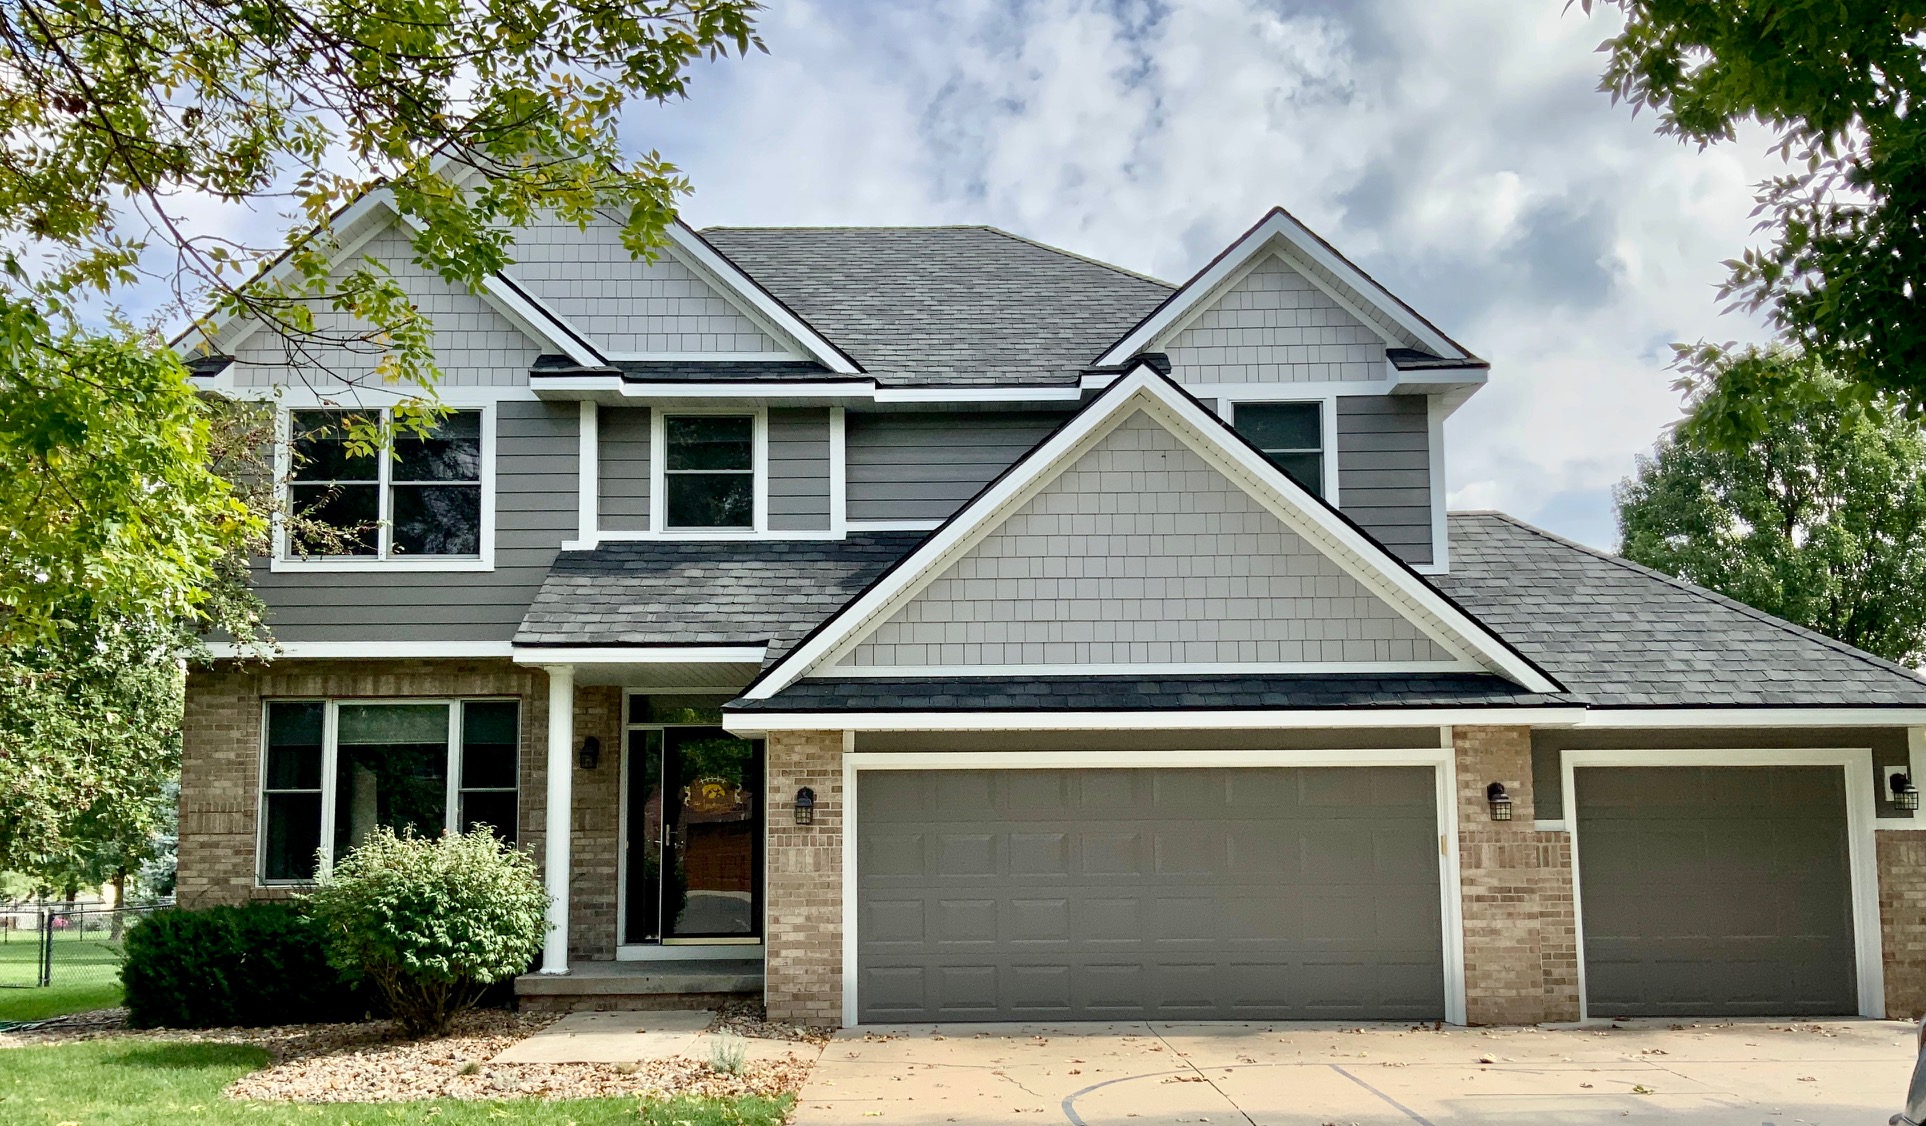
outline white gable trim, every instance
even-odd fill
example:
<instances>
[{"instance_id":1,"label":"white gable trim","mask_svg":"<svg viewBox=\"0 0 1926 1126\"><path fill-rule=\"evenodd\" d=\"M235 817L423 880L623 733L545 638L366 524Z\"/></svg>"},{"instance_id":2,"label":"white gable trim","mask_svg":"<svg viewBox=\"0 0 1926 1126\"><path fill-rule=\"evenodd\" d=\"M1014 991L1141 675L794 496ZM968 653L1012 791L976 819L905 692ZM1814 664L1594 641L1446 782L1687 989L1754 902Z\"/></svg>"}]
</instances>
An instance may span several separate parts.
<instances>
[{"instance_id":1,"label":"white gable trim","mask_svg":"<svg viewBox=\"0 0 1926 1126\"><path fill-rule=\"evenodd\" d=\"M1292 530L1411 620L1449 652L1537 692L1559 692L1558 686L1494 635L1397 562L1341 516L1290 480L1168 379L1141 363L1123 376L958 513L909 556L767 670L743 695L760 700L839 659L1070 465L1136 410L1148 412L1207 462L1241 486Z\"/></svg>"},{"instance_id":2,"label":"white gable trim","mask_svg":"<svg viewBox=\"0 0 1926 1126\"><path fill-rule=\"evenodd\" d=\"M1472 359L1471 354L1409 308L1281 208L1274 209L1184 285L1161 306L1095 361L1096 366L1121 365L1174 333L1210 303L1211 299L1241 278L1279 244L1289 249L1284 255L1287 265L1294 254L1330 272L1370 303L1377 314L1400 327L1439 356ZM1375 323L1343 295L1335 293L1314 274L1306 271L1306 278L1376 332Z\"/></svg>"},{"instance_id":3,"label":"white gable trim","mask_svg":"<svg viewBox=\"0 0 1926 1126\"><path fill-rule=\"evenodd\" d=\"M668 227L667 235L679 260L703 275L716 287L734 297L748 315L778 339L786 337L800 345L807 354L836 374L861 374L863 369L855 361L779 301L732 261L718 251L691 228L678 219Z\"/></svg>"}]
</instances>

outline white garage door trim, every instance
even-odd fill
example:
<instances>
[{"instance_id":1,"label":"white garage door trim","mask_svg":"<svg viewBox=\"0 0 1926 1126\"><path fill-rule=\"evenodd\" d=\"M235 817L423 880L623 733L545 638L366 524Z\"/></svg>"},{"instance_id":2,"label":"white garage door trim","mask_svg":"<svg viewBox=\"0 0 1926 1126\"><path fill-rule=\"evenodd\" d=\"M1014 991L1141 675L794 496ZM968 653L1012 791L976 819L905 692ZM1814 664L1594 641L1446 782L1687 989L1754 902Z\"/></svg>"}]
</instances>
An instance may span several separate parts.
<instances>
[{"instance_id":1,"label":"white garage door trim","mask_svg":"<svg viewBox=\"0 0 1926 1126\"><path fill-rule=\"evenodd\" d=\"M1581 858L1574 770L1586 767L1654 767L1835 766L1843 769L1847 800L1847 829L1859 1012L1862 1017L1880 1019L1885 1017L1882 940L1874 832L1876 816L1870 748L1815 748L1811 749L1630 749L1564 750L1561 757L1562 788L1568 808L1565 824L1570 835L1573 904L1576 928L1580 1019L1589 1019L1584 920L1580 875Z\"/></svg>"},{"instance_id":2,"label":"white garage door trim","mask_svg":"<svg viewBox=\"0 0 1926 1126\"><path fill-rule=\"evenodd\" d=\"M1013 754L986 752L936 752L844 753L842 789L846 804L842 841L843 1024L856 1027L859 1013L857 990L858 915L857 848L861 819L857 803L859 770L944 770L1355 767L1421 766L1434 768L1437 820L1440 832L1440 896L1444 941L1445 1021L1456 1026L1465 1024L1464 940L1458 850L1455 762L1447 728L1443 746L1434 748L1359 750L1247 750L1143 752L1044 752Z\"/></svg>"}]
</instances>

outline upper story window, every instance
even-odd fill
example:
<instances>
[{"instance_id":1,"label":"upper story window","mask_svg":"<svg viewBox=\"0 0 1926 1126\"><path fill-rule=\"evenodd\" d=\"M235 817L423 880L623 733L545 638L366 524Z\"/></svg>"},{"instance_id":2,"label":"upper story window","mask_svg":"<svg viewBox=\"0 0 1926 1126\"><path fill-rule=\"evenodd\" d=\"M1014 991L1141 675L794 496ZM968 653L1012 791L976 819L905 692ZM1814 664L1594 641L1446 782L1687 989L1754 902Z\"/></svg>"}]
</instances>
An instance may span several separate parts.
<instances>
[{"instance_id":1,"label":"upper story window","mask_svg":"<svg viewBox=\"0 0 1926 1126\"><path fill-rule=\"evenodd\" d=\"M669 530L709 529L746 531L755 528L755 415L667 415L663 421L665 455L663 464L665 527Z\"/></svg>"},{"instance_id":2,"label":"upper story window","mask_svg":"<svg viewBox=\"0 0 1926 1126\"><path fill-rule=\"evenodd\" d=\"M451 411L428 437L398 432L377 451L352 451L349 431L359 423L388 421L377 413L336 410L295 410L290 416L290 501L305 523L321 525L304 538L298 528L287 544L289 556L381 560L424 557L476 558L484 554L483 415L478 410Z\"/></svg>"},{"instance_id":3,"label":"upper story window","mask_svg":"<svg viewBox=\"0 0 1926 1126\"><path fill-rule=\"evenodd\" d=\"M1236 403L1233 415L1234 428L1261 451L1279 468L1314 494L1324 495L1324 445L1321 401L1290 403Z\"/></svg>"},{"instance_id":4,"label":"upper story window","mask_svg":"<svg viewBox=\"0 0 1926 1126\"><path fill-rule=\"evenodd\" d=\"M346 854L376 827L423 836L485 828L511 844L516 840L519 703L514 700L404 701L389 702L296 700L267 702L261 789L260 877L266 884L312 880L319 868Z\"/></svg>"}]
</instances>

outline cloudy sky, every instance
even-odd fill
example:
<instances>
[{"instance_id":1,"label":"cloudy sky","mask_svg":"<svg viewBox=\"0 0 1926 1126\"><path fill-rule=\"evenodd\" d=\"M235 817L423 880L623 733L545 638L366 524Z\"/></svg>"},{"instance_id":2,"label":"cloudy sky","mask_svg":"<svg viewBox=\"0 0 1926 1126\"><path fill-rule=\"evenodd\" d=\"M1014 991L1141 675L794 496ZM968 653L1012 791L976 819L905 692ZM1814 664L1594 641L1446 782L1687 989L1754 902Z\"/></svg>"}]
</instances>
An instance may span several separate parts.
<instances>
[{"instance_id":1,"label":"cloudy sky","mask_svg":"<svg viewBox=\"0 0 1926 1126\"><path fill-rule=\"evenodd\" d=\"M1616 24L1558 0L1176 0L1167 4L1121 0L772 0L761 27L770 53L702 68L689 102L630 115L629 137L681 164L697 187L685 217L699 225L985 223L1180 282L1272 205L1283 205L1492 365L1491 382L1449 424L1451 505L1503 509L1591 544L1614 546L1611 489L1679 408L1666 367L1669 341L1758 339L1757 325L1718 310L1719 265L1750 240L1751 185L1771 171L1761 139L1708 152L1675 144L1596 91L1600 44Z\"/></svg>"}]
</instances>

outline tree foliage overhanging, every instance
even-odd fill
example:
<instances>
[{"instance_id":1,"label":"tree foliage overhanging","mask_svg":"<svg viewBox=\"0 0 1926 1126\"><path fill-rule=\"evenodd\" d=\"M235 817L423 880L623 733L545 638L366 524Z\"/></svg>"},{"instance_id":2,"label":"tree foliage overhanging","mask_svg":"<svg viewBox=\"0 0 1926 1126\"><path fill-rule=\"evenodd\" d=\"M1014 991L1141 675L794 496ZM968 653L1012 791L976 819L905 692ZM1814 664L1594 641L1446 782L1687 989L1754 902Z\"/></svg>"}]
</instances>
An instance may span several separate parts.
<instances>
[{"instance_id":1,"label":"tree foliage overhanging","mask_svg":"<svg viewBox=\"0 0 1926 1126\"><path fill-rule=\"evenodd\" d=\"M1693 582L1888 659L1916 665L1926 653L1926 558L1926 435L1904 412L1842 396L1843 380L1810 357L1784 350L1705 351L1691 359L1699 377L1687 417L1617 490L1621 553L1631 560Z\"/></svg>"},{"instance_id":2,"label":"tree foliage overhanging","mask_svg":"<svg viewBox=\"0 0 1926 1126\"><path fill-rule=\"evenodd\" d=\"M1661 132L1704 145L1731 141L1742 122L1757 122L1774 131L1788 171L1759 185L1757 214L1767 242L1726 263L1731 271L1720 296L1744 308L1762 310L1785 339L1844 375L1834 393L1866 402L1884 392L1916 415L1926 409L1926 115L1917 111L1926 86L1926 1L1816 3L1791 0L1581 0L1586 11L1605 4L1623 10L1625 27L1602 46L1608 57L1601 86L1617 100L1656 111Z\"/></svg>"},{"instance_id":3,"label":"tree foliage overhanging","mask_svg":"<svg viewBox=\"0 0 1926 1126\"><path fill-rule=\"evenodd\" d=\"M398 425L426 428L438 413L432 331L388 269L364 259L337 270L343 235L333 224L351 201L375 188L391 193L420 264L451 283L473 287L508 260L515 227L545 212L578 222L614 214L635 254L659 247L687 181L659 154L626 155L617 127L626 104L684 96L696 62L758 48L751 0L362 0L25 0L0 6L0 679L0 869L68 870L106 854L132 859L173 763L179 661L210 628L247 640L260 630L259 606L245 591L246 556L264 546L273 495L257 416L193 393L183 363L153 332L101 313L136 289L164 315L196 315L203 330L236 315L261 319L298 370L349 348L358 366L328 378L386 394ZM206 217L211 205L280 215L283 232L254 243Z\"/></svg>"}]
</instances>

